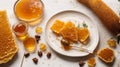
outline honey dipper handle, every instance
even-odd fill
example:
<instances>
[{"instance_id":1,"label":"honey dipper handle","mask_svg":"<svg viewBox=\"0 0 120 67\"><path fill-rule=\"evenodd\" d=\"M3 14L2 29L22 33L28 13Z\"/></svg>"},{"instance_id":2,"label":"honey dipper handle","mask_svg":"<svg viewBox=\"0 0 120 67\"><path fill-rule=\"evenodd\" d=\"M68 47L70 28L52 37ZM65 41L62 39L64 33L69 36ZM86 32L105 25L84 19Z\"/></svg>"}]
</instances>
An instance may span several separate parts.
<instances>
[{"instance_id":1,"label":"honey dipper handle","mask_svg":"<svg viewBox=\"0 0 120 67\"><path fill-rule=\"evenodd\" d=\"M119 18L112 9L107 6L102 0L77 0L88 7L99 17L102 22L113 34L118 35L116 34L120 33L120 24L119 20L120 20Z\"/></svg>"}]
</instances>

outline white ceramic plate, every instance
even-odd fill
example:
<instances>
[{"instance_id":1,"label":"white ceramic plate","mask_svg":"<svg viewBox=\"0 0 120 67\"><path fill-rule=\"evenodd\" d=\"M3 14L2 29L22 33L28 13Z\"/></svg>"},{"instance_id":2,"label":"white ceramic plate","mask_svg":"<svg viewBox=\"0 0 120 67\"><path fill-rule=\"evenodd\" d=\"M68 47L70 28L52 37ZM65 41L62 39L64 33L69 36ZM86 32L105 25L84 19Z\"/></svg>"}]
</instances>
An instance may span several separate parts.
<instances>
[{"instance_id":1,"label":"white ceramic plate","mask_svg":"<svg viewBox=\"0 0 120 67\"><path fill-rule=\"evenodd\" d=\"M89 54L88 52L81 51L73 49L72 49L68 51L67 51L62 48L61 47L60 39L56 37L55 32L54 34L50 28L53 24L55 20L56 20L58 19L66 22L71 21L76 25L76 28L79 24L82 28L84 22L88 27L90 34L90 40L88 44L87 45L83 45L84 48L89 50L93 52L94 52L95 49L98 44L99 38L98 30L96 25L94 23L94 21L93 21L86 15L80 12L76 11L69 10L67 11L63 11L59 13L56 14L50 18L47 24L45 30L45 34L47 35L45 35L47 42L52 49L61 54L66 56L77 57L85 56ZM81 45L81 43L77 43L79 44L73 44L76 45Z\"/></svg>"}]
</instances>

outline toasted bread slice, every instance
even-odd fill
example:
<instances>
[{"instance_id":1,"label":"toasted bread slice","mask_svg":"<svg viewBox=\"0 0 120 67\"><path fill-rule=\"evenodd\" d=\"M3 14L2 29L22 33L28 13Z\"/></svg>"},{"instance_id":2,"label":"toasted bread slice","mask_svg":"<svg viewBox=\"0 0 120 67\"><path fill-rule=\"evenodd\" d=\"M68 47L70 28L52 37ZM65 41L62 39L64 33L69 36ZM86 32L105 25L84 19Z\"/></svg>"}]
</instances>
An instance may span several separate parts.
<instances>
[{"instance_id":1,"label":"toasted bread slice","mask_svg":"<svg viewBox=\"0 0 120 67\"><path fill-rule=\"evenodd\" d=\"M107 63L109 63L113 62L114 58L115 58L114 53L114 51L112 49L108 48L104 48L102 49L97 52L97 56L102 60Z\"/></svg>"},{"instance_id":2,"label":"toasted bread slice","mask_svg":"<svg viewBox=\"0 0 120 67\"><path fill-rule=\"evenodd\" d=\"M80 42L85 43L88 39L90 34L88 28L77 28L78 32L78 38Z\"/></svg>"},{"instance_id":3,"label":"toasted bread slice","mask_svg":"<svg viewBox=\"0 0 120 67\"><path fill-rule=\"evenodd\" d=\"M78 34L77 30L75 26L72 22L68 21L70 22L67 22L60 32L62 34L63 38L71 41L76 42L78 41Z\"/></svg>"},{"instance_id":4,"label":"toasted bread slice","mask_svg":"<svg viewBox=\"0 0 120 67\"><path fill-rule=\"evenodd\" d=\"M0 11L0 64L5 63L12 59L12 58L18 50L18 48L15 42L15 40L12 34L12 32L10 28L9 22L8 21L7 16L5 11ZM7 60L7 58L4 57L6 57L9 56ZM12 55L11 56L11 54L12 54Z\"/></svg>"},{"instance_id":5,"label":"toasted bread slice","mask_svg":"<svg viewBox=\"0 0 120 67\"><path fill-rule=\"evenodd\" d=\"M65 24L64 23L63 21L57 20L56 20L52 26L51 29L52 31L58 34L60 34L61 29L63 28Z\"/></svg>"}]
</instances>

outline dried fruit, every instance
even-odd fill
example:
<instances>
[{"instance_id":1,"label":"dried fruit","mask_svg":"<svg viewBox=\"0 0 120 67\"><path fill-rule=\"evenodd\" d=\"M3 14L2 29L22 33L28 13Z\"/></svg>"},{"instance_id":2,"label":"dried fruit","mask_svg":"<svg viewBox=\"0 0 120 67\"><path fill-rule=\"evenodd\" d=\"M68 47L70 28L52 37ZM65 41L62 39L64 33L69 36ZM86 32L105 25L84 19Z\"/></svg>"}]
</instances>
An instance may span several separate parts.
<instances>
[{"instance_id":1,"label":"dried fruit","mask_svg":"<svg viewBox=\"0 0 120 67\"><path fill-rule=\"evenodd\" d=\"M36 27L36 32L37 34L41 34L42 32L42 27Z\"/></svg>"},{"instance_id":2,"label":"dried fruit","mask_svg":"<svg viewBox=\"0 0 120 67\"><path fill-rule=\"evenodd\" d=\"M88 63L88 66L90 67L94 67L96 63L96 62L95 58L90 58L87 63Z\"/></svg>"},{"instance_id":3,"label":"dried fruit","mask_svg":"<svg viewBox=\"0 0 120 67\"><path fill-rule=\"evenodd\" d=\"M25 58L29 57L30 55L30 53L24 53Z\"/></svg>"},{"instance_id":4,"label":"dried fruit","mask_svg":"<svg viewBox=\"0 0 120 67\"><path fill-rule=\"evenodd\" d=\"M40 49L43 51L47 50L46 49L46 45L43 43L40 44Z\"/></svg>"},{"instance_id":5,"label":"dried fruit","mask_svg":"<svg viewBox=\"0 0 120 67\"><path fill-rule=\"evenodd\" d=\"M32 59L35 64L39 63L38 62L38 59L36 58L34 58Z\"/></svg>"},{"instance_id":6,"label":"dried fruit","mask_svg":"<svg viewBox=\"0 0 120 67\"><path fill-rule=\"evenodd\" d=\"M47 54L47 58L50 59L51 57L51 52L48 52Z\"/></svg>"},{"instance_id":7,"label":"dried fruit","mask_svg":"<svg viewBox=\"0 0 120 67\"><path fill-rule=\"evenodd\" d=\"M80 61L79 64L80 67L83 67L85 63L82 61Z\"/></svg>"},{"instance_id":8,"label":"dried fruit","mask_svg":"<svg viewBox=\"0 0 120 67\"><path fill-rule=\"evenodd\" d=\"M35 35L36 42L39 43L39 41L41 37L39 35Z\"/></svg>"},{"instance_id":9,"label":"dried fruit","mask_svg":"<svg viewBox=\"0 0 120 67\"><path fill-rule=\"evenodd\" d=\"M110 47L116 47L116 41L113 39L109 39L107 42Z\"/></svg>"},{"instance_id":10,"label":"dried fruit","mask_svg":"<svg viewBox=\"0 0 120 67\"><path fill-rule=\"evenodd\" d=\"M42 51L38 51L38 56L41 57L42 57L43 53L42 55Z\"/></svg>"}]
</instances>

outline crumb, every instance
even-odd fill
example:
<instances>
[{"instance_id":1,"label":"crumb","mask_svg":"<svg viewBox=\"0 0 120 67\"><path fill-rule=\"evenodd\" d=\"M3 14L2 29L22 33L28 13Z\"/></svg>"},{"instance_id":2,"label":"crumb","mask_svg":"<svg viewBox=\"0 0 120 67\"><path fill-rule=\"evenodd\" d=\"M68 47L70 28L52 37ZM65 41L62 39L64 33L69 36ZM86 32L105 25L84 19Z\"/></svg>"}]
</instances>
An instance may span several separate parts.
<instances>
[{"instance_id":1,"label":"crumb","mask_svg":"<svg viewBox=\"0 0 120 67\"><path fill-rule=\"evenodd\" d=\"M39 35L35 35L36 42L39 43L39 41L41 37Z\"/></svg>"}]
</instances>

